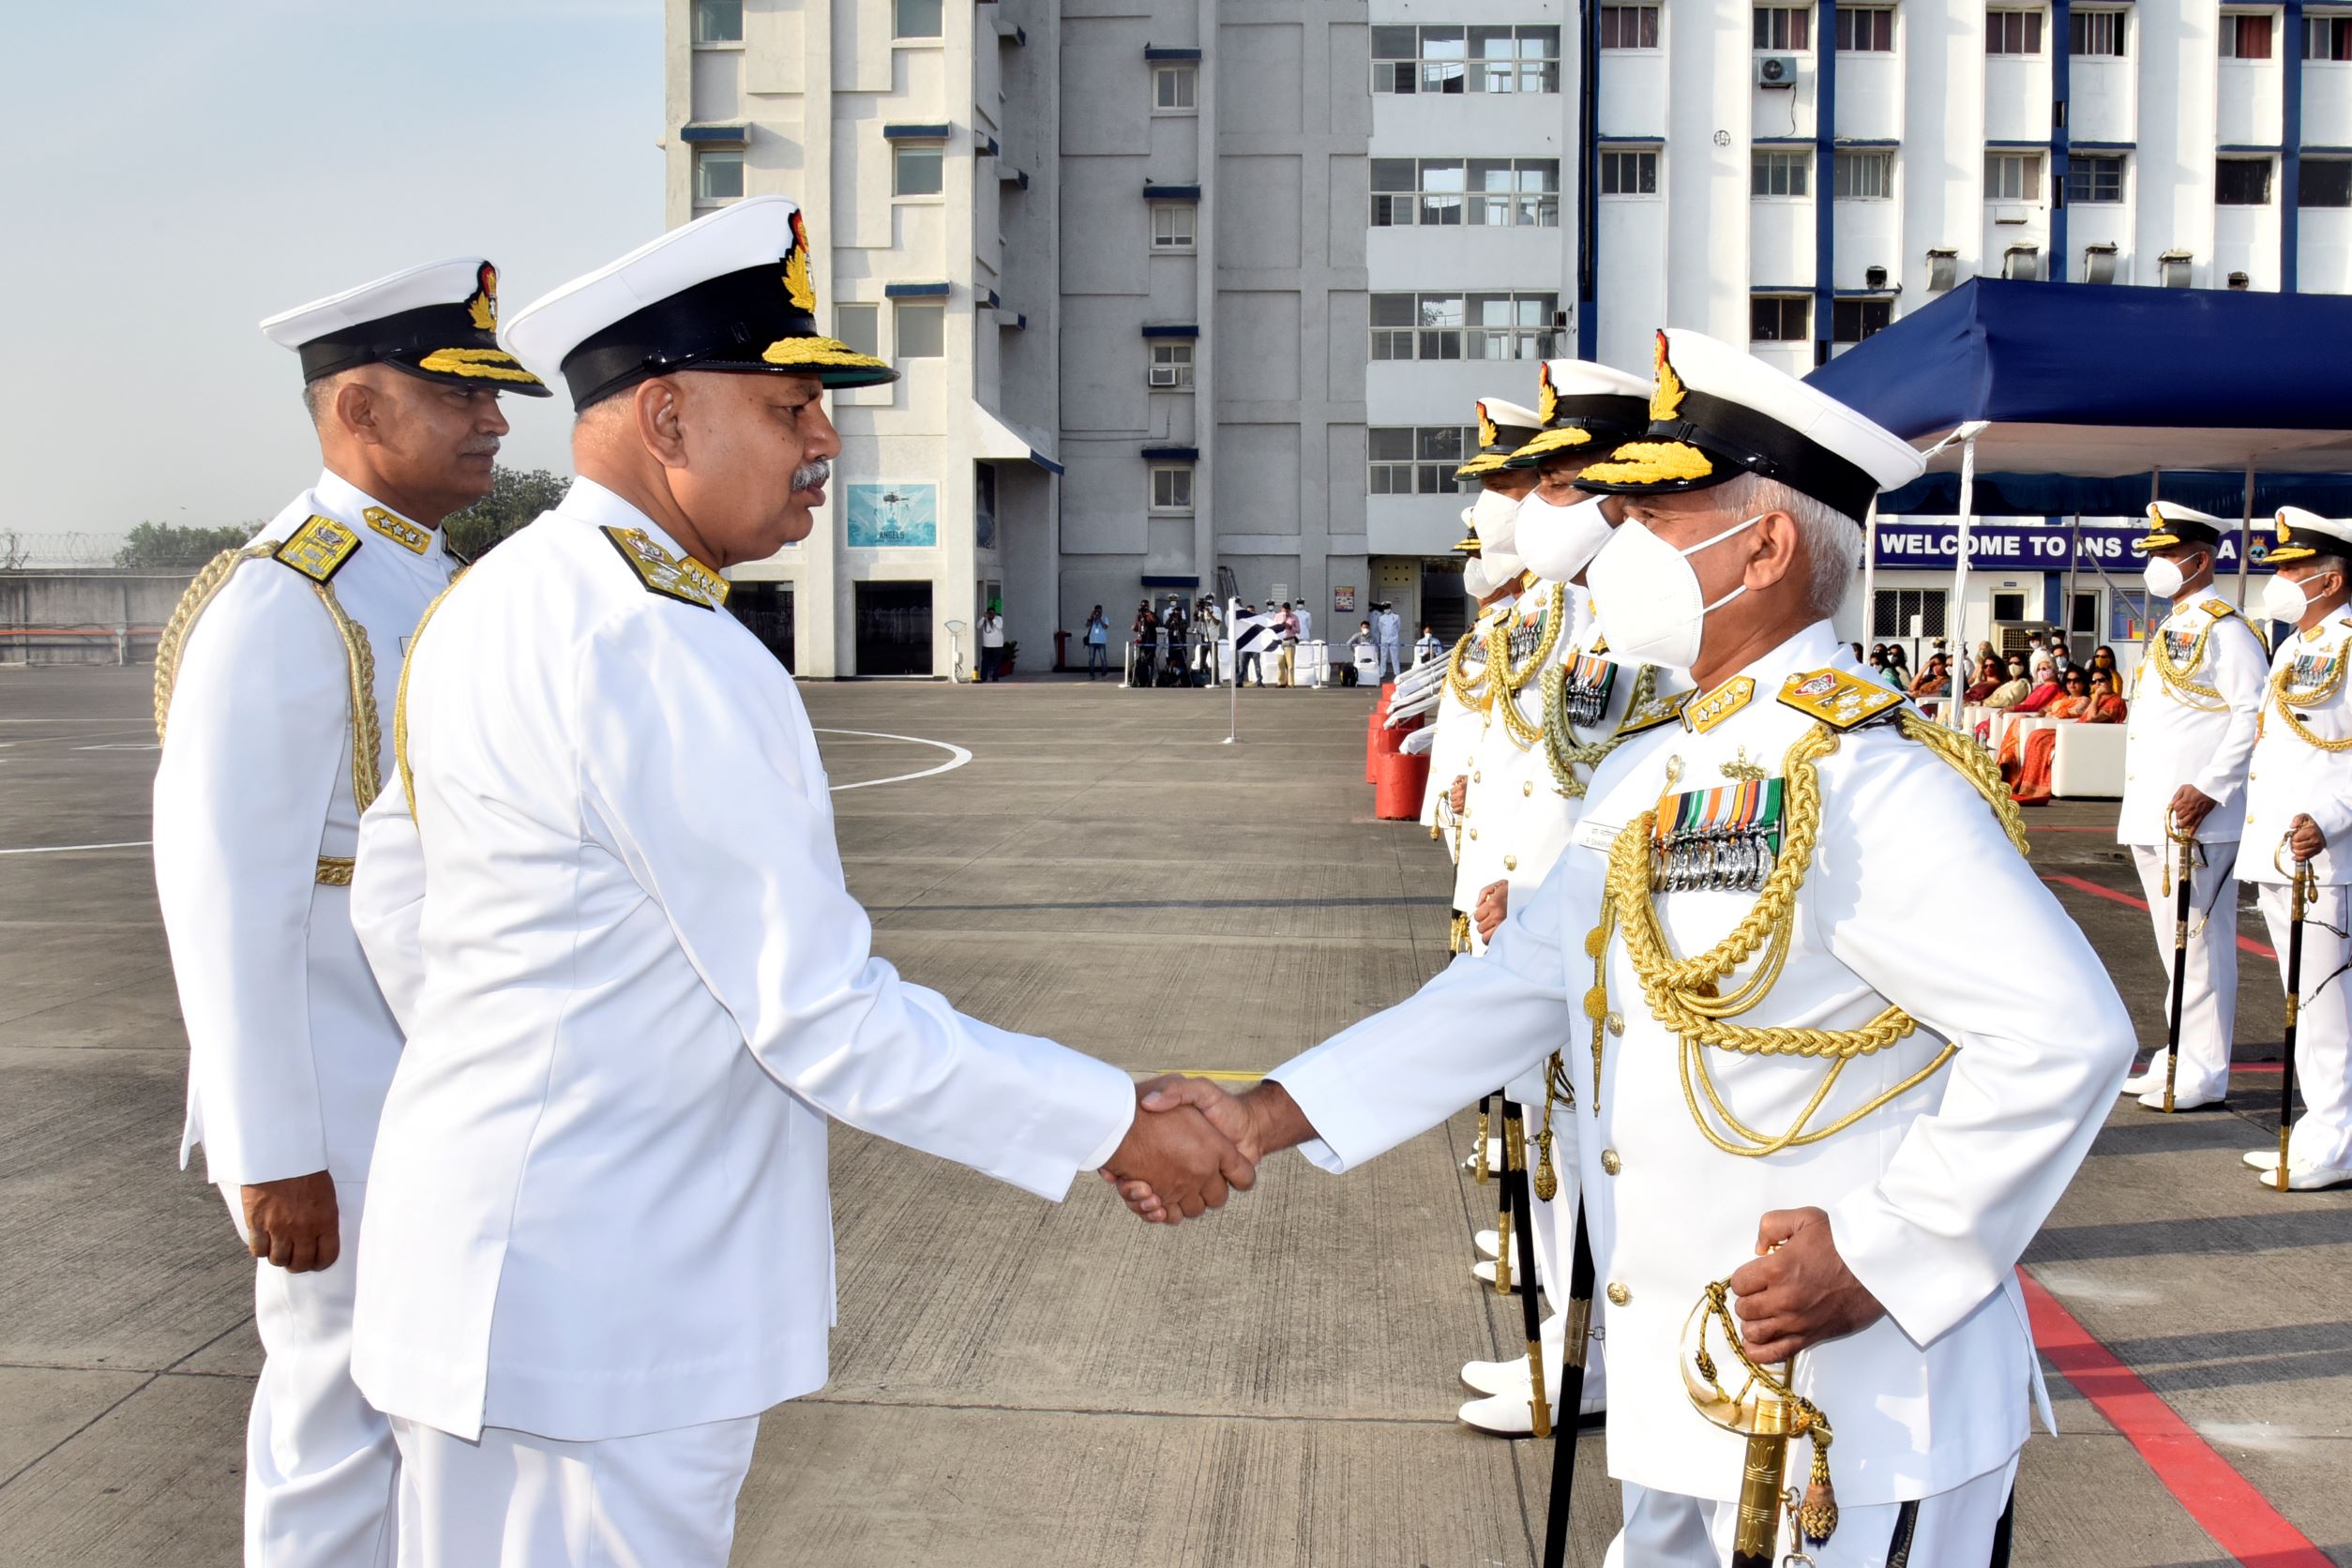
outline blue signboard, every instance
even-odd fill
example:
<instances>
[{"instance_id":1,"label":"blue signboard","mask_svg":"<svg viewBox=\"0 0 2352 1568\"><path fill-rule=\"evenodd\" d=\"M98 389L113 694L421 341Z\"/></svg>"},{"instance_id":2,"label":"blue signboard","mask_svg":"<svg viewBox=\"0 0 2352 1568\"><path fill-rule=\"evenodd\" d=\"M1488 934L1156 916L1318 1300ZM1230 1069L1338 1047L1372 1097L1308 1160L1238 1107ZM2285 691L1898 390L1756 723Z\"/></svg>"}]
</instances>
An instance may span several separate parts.
<instances>
[{"instance_id":1,"label":"blue signboard","mask_svg":"<svg viewBox=\"0 0 2352 1568\"><path fill-rule=\"evenodd\" d=\"M852 484L847 487L846 544L852 548L935 548L938 544L936 485L926 483L902 484Z\"/></svg>"},{"instance_id":2,"label":"blue signboard","mask_svg":"<svg viewBox=\"0 0 2352 1568\"><path fill-rule=\"evenodd\" d=\"M1972 571L2063 572L2072 565L2086 572L2100 569L2116 576L2138 571L2142 559L2130 549L2132 540L2145 535L2146 525L2085 525L2079 530L2080 556L2070 564L2070 543L2076 532L2069 526L1984 522L1970 529L1969 566ZM1876 532L1876 565L1881 568L1952 569L1957 550L1958 525L1951 519L1881 520ZM2273 537L2267 520L2256 524L2250 564L2252 570L2261 571ZM2239 540L2233 535L2221 542L2217 570L2224 575L2236 573Z\"/></svg>"}]
</instances>

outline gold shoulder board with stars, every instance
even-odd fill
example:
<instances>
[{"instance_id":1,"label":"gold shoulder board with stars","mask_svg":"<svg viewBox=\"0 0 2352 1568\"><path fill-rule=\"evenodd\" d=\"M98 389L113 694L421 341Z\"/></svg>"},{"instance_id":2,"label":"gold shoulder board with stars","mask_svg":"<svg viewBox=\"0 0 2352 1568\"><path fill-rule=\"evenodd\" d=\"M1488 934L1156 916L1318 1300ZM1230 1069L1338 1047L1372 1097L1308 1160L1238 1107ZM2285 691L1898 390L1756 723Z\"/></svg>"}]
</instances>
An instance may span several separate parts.
<instances>
[{"instance_id":1,"label":"gold shoulder board with stars","mask_svg":"<svg viewBox=\"0 0 2352 1568\"><path fill-rule=\"evenodd\" d=\"M415 553L422 555L429 549L431 537L430 531L381 506L370 506L363 509L363 519L371 529Z\"/></svg>"},{"instance_id":2,"label":"gold shoulder board with stars","mask_svg":"<svg viewBox=\"0 0 2352 1568\"><path fill-rule=\"evenodd\" d=\"M602 530L651 593L707 610L715 610L726 601L729 584L695 561L675 559L642 530L605 526Z\"/></svg>"},{"instance_id":3,"label":"gold shoulder board with stars","mask_svg":"<svg viewBox=\"0 0 2352 1568\"><path fill-rule=\"evenodd\" d=\"M1903 705L1904 695L1883 686L1834 669L1789 675L1778 701L1838 731L1850 730Z\"/></svg>"},{"instance_id":4,"label":"gold shoulder board with stars","mask_svg":"<svg viewBox=\"0 0 2352 1568\"><path fill-rule=\"evenodd\" d=\"M2213 618L2218 619L2237 612L2235 607L2217 597L2200 601L2199 608Z\"/></svg>"},{"instance_id":5,"label":"gold shoulder board with stars","mask_svg":"<svg viewBox=\"0 0 2352 1568\"><path fill-rule=\"evenodd\" d=\"M1756 682L1750 677L1737 676L1687 705L1683 715L1686 724L1696 732L1705 733L1745 707L1753 699Z\"/></svg>"},{"instance_id":6,"label":"gold shoulder board with stars","mask_svg":"<svg viewBox=\"0 0 2352 1568\"><path fill-rule=\"evenodd\" d=\"M353 529L332 518L312 514L274 553L275 559L322 585L328 582L357 551L362 541Z\"/></svg>"},{"instance_id":7,"label":"gold shoulder board with stars","mask_svg":"<svg viewBox=\"0 0 2352 1568\"><path fill-rule=\"evenodd\" d=\"M1667 696L1654 697L1645 705L1630 710L1614 733L1618 737L1629 736L1680 719L1684 706L1692 695L1689 691L1680 691Z\"/></svg>"}]
</instances>

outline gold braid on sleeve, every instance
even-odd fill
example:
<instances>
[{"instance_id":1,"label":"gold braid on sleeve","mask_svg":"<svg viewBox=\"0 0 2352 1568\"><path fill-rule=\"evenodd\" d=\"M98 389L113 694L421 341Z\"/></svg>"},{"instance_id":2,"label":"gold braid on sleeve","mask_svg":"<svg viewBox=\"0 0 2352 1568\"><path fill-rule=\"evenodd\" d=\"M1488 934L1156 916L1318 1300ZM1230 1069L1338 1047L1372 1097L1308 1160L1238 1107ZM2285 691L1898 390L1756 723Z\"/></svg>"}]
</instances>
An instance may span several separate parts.
<instances>
[{"instance_id":1,"label":"gold braid on sleeve","mask_svg":"<svg viewBox=\"0 0 2352 1568\"><path fill-rule=\"evenodd\" d=\"M1847 1063L1889 1048L1915 1032L1915 1020L1892 1004L1857 1030L1739 1025L1727 1021L1759 1003L1779 977L1788 957L1796 917L1796 896L1810 867L1823 812L1817 761L1838 749L1839 736L1817 723L1791 746L1783 762L1787 800L1783 847L1762 890L1746 916L1715 946L1687 958L1673 955L1660 921L1651 887L1651 841L1655 813L1644 812L1619 834L1609 853L1603 922L1587 942L1602 975L1611 923L1621 932L1628 958L1652 1017L1679 1038L1685 1104L1705 1137L1724 1153L1753 1158L1820 1141L1845 1130L1933 1076L1957 1052L1950 1043L1926 1066L1825 1127L1808 1130L1807 1124L1828 1097ZM1749 1128L1729 1110L1713 1082L1703 1052L1711 1048L1753 1056L1802 1056L1832 1063L1817 1090L1786 1131L1774 1137ZM1605 983L1587 998L1586 1012L1596 1020L1596 1051L1607 1010ZM1749 976L1726 992L1722 987L1751 957L1757 961ZM1702 1090L1713 1119L1698 1104Z\"/></svg>"},{"instance_id":2,"label":"gold braid on sleeve","mask_svg":"<svg viewBox=\"0 0 2352 1568\"><path fill-rule=\"evenodd\" d=\"M327 611L345 650L350 700L353 786L354 803L362 816L381 792L381 719L375 698L375 663L366 629L348 617L327 582L315 582L311 585Z\"/></svg>"},{"instance_id":3,"label":"gold braid on sleeve","mask_svg":"<svg viewBox=\"0 0 2352 1568\"><path fill-rule=\"evenodd\" d=\"M401 781L404 799L413 822L419 822L410 758L409 732L407 716L411 675L424 631L440 607L466 573L462 567L427 607L410 638L408 652L396 690L393 744L395 763Z\"/></svg>"}]
</instances>

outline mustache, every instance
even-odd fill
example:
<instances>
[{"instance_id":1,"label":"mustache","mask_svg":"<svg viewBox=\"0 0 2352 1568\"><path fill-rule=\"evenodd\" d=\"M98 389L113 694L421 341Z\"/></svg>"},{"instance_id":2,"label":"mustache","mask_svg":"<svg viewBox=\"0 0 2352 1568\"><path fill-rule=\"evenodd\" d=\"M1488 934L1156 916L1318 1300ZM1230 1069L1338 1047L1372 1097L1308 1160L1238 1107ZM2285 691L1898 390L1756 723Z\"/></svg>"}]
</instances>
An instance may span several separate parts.
<instances>
[{"instance_id":1,"label":"mustache","mask_svg":"<svg viewBox=\"0 0 2352 1568\"><path fill-rule=\"evenodd\" d=\"M461 448L460 455L483 455L495 456L501 448L503 443L495 437L475 442Z\"/></svg>"},{"instance_id":2,"label":"mustache","mask_svg":"<svg viewBox=\"0 0 2352 1568\"><path fill-rule=\"evenodd\" d=\"M818 488L828 482L832 472L831 460L818 459L799 466L794 470L791 482L791 489L795 492Z\"/></svg>"}]
</instances>

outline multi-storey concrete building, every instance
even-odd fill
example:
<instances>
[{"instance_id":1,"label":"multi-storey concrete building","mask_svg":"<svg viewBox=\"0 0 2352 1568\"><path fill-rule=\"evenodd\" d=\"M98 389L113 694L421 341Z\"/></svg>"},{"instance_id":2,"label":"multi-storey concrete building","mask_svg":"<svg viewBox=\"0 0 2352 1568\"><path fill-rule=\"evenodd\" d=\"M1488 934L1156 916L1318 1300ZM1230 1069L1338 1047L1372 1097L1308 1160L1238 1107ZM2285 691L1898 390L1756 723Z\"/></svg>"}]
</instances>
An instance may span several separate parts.
<instances>
[{"instance_id":1,"label":"multi-storey concrete building","mask_svg":"<svg viewBox=\"0 0 2352 1568\"><path fill-rule=\"evenodd\" d=\"M1535 358L1576 353L1643 370L1657 324L1697 326L1802 372L1970 276L2026 277L2105 285L2352 291L2352 3L1939 0L1754 4L1747 0L669 0L670 217L753 191L784 190L810 208L821 294L843 336L900 364L897 386L842 394L838 499L817 537L742 577L746 606L807 673L946 672L984 602L999 594L1029 670L1098 602L1123 626L1138 598L1215 589L1305 603L1328 630L1382 597L1443 627L1457 619L1458 463L1477 396L1533 400ZM1941 621L1940 585L1891 569L1883 635ZM2058 589L2040 580L2004 586L2039 614ZM2103 600L2087 612L2102 629L2128 608Z\"/></svg>"}]
</instances>

